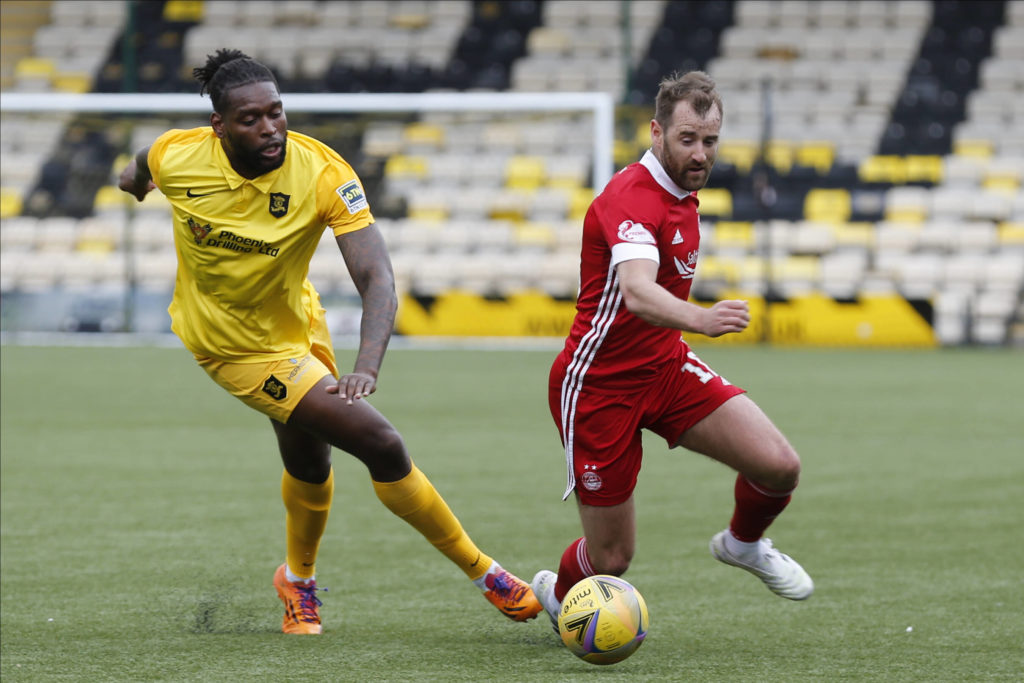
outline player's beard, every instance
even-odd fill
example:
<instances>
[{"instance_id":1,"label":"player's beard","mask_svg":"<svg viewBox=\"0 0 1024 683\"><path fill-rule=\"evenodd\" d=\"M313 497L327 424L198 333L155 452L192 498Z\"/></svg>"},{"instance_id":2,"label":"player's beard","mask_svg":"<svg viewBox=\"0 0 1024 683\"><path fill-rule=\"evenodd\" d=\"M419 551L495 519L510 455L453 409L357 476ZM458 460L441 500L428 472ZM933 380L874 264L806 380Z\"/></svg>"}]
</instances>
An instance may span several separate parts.
<instances>
[{"instance_id":1,"label":"player's beard","mask_svg":"<svg viewBox=\"0 0 1024 683\"><path fill-rule=\"evenodd\" d=\"M701 189L706 183L710 174L711 163L703 164L698 164L691 162L685 163L676 159L667 145L663 145L659 157L662 166L671 179L682 189L691 192ZM691 175L690 171L699 169L703 172L699 176Z\"/></svg>"},{"instance_id":2,"label":"player's beard","mask_svg":"<svg viewBox=\"0 0 1024 683\"><path fill-rule=\"evenodd\" d=\"M266 158L261 151L266 148L246 149L238 160L242 165L252 170L257 176L266 174L282 166L286 158L287 142L287 130L282 136L280 152L277 156L271 159Z\"/></svg>"}]
</instances>

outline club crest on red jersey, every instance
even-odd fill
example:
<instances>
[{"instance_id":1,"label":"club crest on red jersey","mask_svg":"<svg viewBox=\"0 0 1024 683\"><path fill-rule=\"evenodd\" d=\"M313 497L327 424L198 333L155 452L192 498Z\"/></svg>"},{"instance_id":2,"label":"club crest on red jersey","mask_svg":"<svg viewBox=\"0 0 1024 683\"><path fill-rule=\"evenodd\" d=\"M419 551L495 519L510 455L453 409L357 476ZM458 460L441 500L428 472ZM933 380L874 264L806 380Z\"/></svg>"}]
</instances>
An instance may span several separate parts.
<instances>
[{"instance_id":1,"label":"club crest on red jersey","mask_svg":"<svg viewBox=\"0 0 1024 683\"><path fill-rule=\"evenodd\" d=\"M623 240L634 243L643 244L656 244L655 239L651 231L641 224L626 220L619 224L617 231L618 237Z\"/></svg>"}]
</instances>

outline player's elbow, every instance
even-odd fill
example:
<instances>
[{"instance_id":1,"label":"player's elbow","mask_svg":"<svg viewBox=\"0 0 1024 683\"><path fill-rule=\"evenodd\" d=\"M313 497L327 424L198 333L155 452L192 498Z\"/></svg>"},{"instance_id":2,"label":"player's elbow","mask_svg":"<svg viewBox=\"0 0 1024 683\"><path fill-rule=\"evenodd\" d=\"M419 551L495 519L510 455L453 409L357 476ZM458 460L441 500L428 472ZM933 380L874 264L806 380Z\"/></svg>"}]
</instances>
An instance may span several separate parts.
<instances>
[{"instance_id":1,"label":"player's elbow","mask_svg":"<svg viewBox=\"0 0 1024 683\"><path fill-rule=\"evenodd\" d=\"M631 314L652 325L659 325L661 321L657 313L656 307L652 306L646 298L634 290L629 288L623 288L621 291L624 305Z\"/></svg>"}]
</instances>

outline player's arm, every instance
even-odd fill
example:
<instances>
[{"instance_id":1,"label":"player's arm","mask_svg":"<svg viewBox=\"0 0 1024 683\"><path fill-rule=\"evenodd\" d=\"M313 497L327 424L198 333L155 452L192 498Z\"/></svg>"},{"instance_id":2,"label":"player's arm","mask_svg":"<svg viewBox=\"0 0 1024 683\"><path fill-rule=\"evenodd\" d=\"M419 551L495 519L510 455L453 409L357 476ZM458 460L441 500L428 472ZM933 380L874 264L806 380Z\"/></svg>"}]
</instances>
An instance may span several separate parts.
<instances>
[{"instance_id":1,"label":"player's arm","mask_svg":"<svg viewBox=\"0 0 1024 683\"><path fill-rule=\"evenodd\" d=\"M146 195L155 188L148 162L149 146L138 152L121 172L119 180L119 188L124 191L136 197L139 202L143 201Z\"/></svg>"},{"instance_id":2,"label":"player's arm","mask_svg":"<svg viewBox=\"0 0 1024 683\"><path fill-rule=\"evenodd\" d=\"M376 381L394 325L397 308L397 298L392 267L383 237L374 224L367 227L340 235L336 239L350 274L362 300L362 310L359 348L353 372L341 377L331 393L336 392L350 403L355 399L367 396L376 390Z\"/></svg>"},{"instance_id":3,"label":"player's arm","mask_svg":"<svg viewBox=\"0 0 1024 683\"><path fill-rule=\"evenodd\" d=\"M649 324L703 334L710 337L717 337L727 333L741 332L749 325L750 317L747 301L727 300L717 302L709 309L678 298L656 283L658 263L649 259L637 258L618 263L616 267L619 280L619 288L626 306L629 311Z\"/></svg>"}]
</instances>

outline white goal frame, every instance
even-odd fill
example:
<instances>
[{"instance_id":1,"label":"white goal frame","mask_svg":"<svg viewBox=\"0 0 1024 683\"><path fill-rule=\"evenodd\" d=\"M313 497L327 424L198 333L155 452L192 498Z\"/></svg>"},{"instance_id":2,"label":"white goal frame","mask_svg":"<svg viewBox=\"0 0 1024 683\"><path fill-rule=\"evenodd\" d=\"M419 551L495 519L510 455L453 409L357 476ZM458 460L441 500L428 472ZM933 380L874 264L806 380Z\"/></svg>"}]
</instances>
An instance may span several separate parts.
<instances>
[{"instance_id":1,"label":"white goal frame","mask_svg":"<svg viewBox=\"0 0 1024 683\"><path fill-rule=\"evenodd\" d=\"M615 103L611 94L602 92L553 93L496 92L445 92L441 93L287 93L282 96L288 111L307 113L374 113L471 112L589 112L594 116L592 151L592 181L595 194L601 191L613 174L614 118ZM210 101L192 94L172 93L3 93L0 97L0 113L88 112L103 113L167 113L210 112Z\"/></svg>"}]
</instances>

